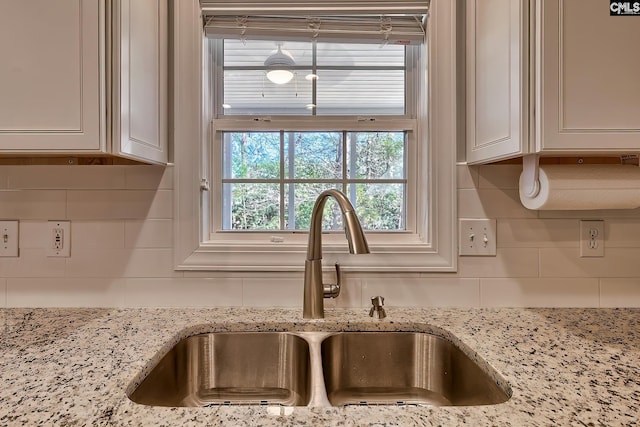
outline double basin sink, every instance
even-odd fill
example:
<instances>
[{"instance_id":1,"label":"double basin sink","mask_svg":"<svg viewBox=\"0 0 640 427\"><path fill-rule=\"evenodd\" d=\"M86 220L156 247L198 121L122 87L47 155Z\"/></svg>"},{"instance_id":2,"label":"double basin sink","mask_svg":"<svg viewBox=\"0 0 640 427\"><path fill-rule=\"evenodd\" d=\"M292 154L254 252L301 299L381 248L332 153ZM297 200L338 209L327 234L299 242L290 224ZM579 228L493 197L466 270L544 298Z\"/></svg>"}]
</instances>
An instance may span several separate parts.
<instances>
[{"instance_id":1,"label":"double basin sink","mask_svg":"<svg viewBox=\"0 0 640 427\"><path fill-rule=\"evenodd\" d=\"M223 405L342 406L346 405L413 404L449 406L501 404L509 399L511 392L487 363L474 361L454 343L437 335L419 332L221 332L195 335L179 341L158 363L130 394L129 398L138 404L173 407Z\"/></svg>"}]
</instances>

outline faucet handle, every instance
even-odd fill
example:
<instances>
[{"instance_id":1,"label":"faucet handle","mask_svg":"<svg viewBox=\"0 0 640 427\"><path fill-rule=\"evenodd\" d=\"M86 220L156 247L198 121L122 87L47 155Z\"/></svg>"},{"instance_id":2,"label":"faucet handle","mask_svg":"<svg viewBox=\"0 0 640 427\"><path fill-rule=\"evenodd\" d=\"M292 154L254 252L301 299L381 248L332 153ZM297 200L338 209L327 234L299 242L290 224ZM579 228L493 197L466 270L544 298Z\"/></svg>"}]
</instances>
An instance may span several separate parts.
<instances>
[{"instance_id":1,"label":"faucet handle","mask_svg":"<svg viewBox=\"0 0 640 427\"><path fill-rule=\"evenodd\" d=\"M335 263L336 275L336 284L323 284L323 298L336 298L339 296L341 287L341 273L340 266L338 262Z\"/></svg>"},{"instance_id":2,"label":"faucet handle","mask_svg":"<svg viewBox=\"0 0 640 427\"><path fill-rule=\"evenodd\" d=\"M386 313L383 307L384 305L384 297L380 296L376 296L371 298L372 306L369 313L370 318L375 316L376 314L378 319L382 319L386 317Z\"/></svg>"}]
</instances>

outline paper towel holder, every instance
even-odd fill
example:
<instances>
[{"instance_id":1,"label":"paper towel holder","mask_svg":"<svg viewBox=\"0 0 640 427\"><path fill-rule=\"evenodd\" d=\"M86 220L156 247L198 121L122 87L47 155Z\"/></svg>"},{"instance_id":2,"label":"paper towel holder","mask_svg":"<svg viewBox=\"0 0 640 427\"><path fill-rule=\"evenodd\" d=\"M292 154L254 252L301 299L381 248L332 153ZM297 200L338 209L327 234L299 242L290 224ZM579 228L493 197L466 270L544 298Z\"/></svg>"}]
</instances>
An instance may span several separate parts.
<instances>
[{"instance_id":1,"label":"paper towel holder","mask_svg":"<svg viewBox=\"0 0 640 427\"><path fill-rule=\"evenodd\" d=\"M539 172L539 155L537 154L523 155L523 172L522 174L523 186L526 192L524 195L529 198L536 197L540 191Z\"/></svg>"}]
</instances>

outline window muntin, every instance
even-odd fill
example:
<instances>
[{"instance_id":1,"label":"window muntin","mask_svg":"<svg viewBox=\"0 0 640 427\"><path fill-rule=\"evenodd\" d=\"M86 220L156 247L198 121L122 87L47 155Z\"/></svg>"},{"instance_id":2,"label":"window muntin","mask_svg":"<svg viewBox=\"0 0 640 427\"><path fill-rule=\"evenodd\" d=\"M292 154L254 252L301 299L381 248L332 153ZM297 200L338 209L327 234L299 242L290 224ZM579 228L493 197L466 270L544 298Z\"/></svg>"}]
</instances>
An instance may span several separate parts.
<instances>
[{"instance_id":1,"label":"window muntin","mask_svg":"<svg viewBox=\"0 0 640 427\"><path fill-rule=\"evenodd\" d=\"M406 201L408 188L407 169L407 132L401 131L312 131L246 132L231 131L222 133L222 230L264 231L273 230L308 230L313 203L320 192L330 188L340 189L350 197L364 228L370 231L405 231L407 223ZM323 226L327 229L342 229L342 219L339 211L333 203L327 203Z\"/></svg>"}]
</instances>

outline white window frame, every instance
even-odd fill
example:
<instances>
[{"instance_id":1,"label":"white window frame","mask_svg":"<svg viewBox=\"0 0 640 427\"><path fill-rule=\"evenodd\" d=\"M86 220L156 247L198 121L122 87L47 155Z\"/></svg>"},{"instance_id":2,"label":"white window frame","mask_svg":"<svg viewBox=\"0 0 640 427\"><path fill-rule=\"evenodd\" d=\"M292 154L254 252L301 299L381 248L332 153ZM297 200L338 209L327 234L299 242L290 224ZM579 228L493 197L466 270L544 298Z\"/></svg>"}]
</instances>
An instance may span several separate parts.
<instances>
[{"instance_id":1,"label":"white window frame","mask_svg":"<svg viewBox=\"0 0 640 427\"><path fill-rule=\"evenodd\" d=\"M416 220L417 233L370 233L368 237L372 254L364 256L349 256L344 235L323 235L323 257L327 266L339 261L345 271L386 272L457 271L456 199L455 182L456 132L456 3L449 0L432 0L425 49L428 69L420 95L428 99L427 111L418 111L418 128L414 131L418 141L429 141L417 145L419 162L416 194L427 194L427 208ZM209 126L209 101L202 90L209 84L204 61L209 47L204 38L198 0L178 1L175 9L174 70L174 108L175 214L174 253L176 270L241 271L303 271L306 254L307 233L293 233L289 239L271 238L258 240L238 239L236 233L219 233L228 237L208 241L210 227L205 210L210 206L212 193L200 190L208 185L201 180L211 175L209 154L205 150L214 130Z\"/></svg>"}]
</instances>

